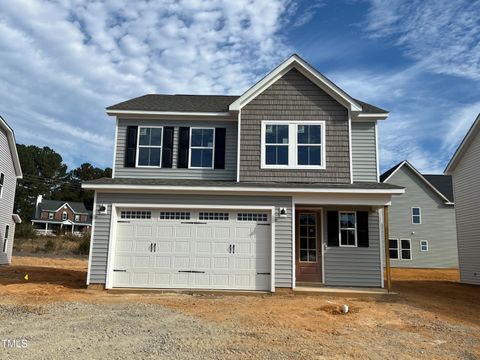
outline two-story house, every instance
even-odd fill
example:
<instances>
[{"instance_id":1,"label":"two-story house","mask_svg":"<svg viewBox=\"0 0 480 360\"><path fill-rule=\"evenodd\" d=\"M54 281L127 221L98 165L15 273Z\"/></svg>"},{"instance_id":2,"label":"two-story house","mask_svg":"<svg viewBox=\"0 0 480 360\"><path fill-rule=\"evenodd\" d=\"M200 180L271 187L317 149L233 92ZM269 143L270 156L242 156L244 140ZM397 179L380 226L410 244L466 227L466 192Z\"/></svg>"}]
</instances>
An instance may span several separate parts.
<instances>
[{"instance_id":1,"label":"two-story house","mask_svg":"<svg viewBox=\"0 0 480 360\"><path fill-rule=\"evenodd\" d=\"M377 122L388 118L386 111L353 98L296 55L293 55L240 96L146 95L108 107L107 114L116 117L113 177L86 182L83 188L95 190L94 216L87 284L103 284L108 288L167 288L253 290L273 291L280 288L294 288L300 284L383 287L383 210L393 195L403 193L403 187L378 182Z\"/></svg>"},{"instance_id":2,"label":"two-story house","mask_svg":"<svg viewBox=\"0 0 480 360\"><path fill-rule=\"evenodd\" d=\"M92 221L91 214L86 208L84 204L80 202L74 202L44 199L42 195L38 195L31 222L39 235L52 235L62 233L70 233L76 235L80 235L86 232L90 231Z\"/></svg>"},{"instance_id":3,"label":"two-story house","mask_svg":"<svg viewBox=\"0 0 480 360\"><path fill-rule=\"evenodd\" d=\"M445 170L445 173L452 176L455 199L455 204L460 278L461 282L471 284L480 285L480 224L479 220L480 216L480 114L479 114L449 162Z\"/></svg>"},{"instance_id":4,"label":"two-story house","mask_svg":"<svg viewBox=\"0 0 480 360\"><path fill-rule=\"evenodd\" d=\"M10 264L12 254L15 229L15 224L22 222L18 214L14 214L14 203L17 180L22 178L22 172L18 155L14 133L4 119L0 115L0 244L1 248L0 255L0 265L5 264Z\"/></svg>"},{"instance_id":5,"label":"two-story house","mask_svg":"<svg viewBox=\"0 0 480 360\"><path fill-rule=\"evenodd\" d=\"M458 268L458 258L454 201L452 179L449 175L422 174L411 164L407 161L402 161L381 175L380 180L385 183L395 184L405 188L405 194L400 196L393 196L390 208L389 225L389 252L392 267L415 268Z\"/></svg>"}]
</instances>

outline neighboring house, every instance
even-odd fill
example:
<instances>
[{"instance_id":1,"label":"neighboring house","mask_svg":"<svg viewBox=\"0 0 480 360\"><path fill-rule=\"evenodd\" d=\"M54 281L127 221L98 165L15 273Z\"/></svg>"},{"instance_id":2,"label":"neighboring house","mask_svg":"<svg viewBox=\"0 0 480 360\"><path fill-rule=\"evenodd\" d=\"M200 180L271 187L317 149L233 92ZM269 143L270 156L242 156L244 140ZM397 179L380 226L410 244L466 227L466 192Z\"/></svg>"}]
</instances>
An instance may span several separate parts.
<instances>
[{"instance_id":1,"label":"neighboring house","mask_svg":"<svg viewBox=\"0 0 480 360\"><path fill-rule=\"evenodd\" d=\"M403 188L378 182L377 121L387 119L386 111L353 98L297 56L293 55L240 96L146 95L107 108L107 114L116 117L115 151L112 177L86 182L83 188L95 190L93 229L87 284L103 284L108 288L173 288L255 290L274 291L279 288L293 288L300 284L383 287L382 208L391 201L391 195L403 193Z\"/></svg>"},{"instance_id":2,"label":"neighboring house","mask_svg":"<svg viewBox=\"0 0 480 360\"><path fill-rule=\"evenodd\" d=\"M75 235L80 235L91 230L91 214L86 208L84 204L79 202L71 202L52 200L45 200L41 194L37 198L36 204L33 216L31 221L38 234L45 235L51 235L61 233L71 233Z\"/></svg>"},{"instance_id":3,"label":"neighboring house","mask_svg":"<svg viewBox=\"0 0 480 360\"><path fill-rule=\"evenodd\" d=\"M15 225L21 222L20 218L17 214L13 214L15 195L17 180L22 178L22 173L19 159L16 147L14 132L0 115L0 247L0 264L10 264L13 247L15 229Z\"/></svg>"},{"instance_id":4,"label":"neighboring house","mask_svg":"<svg viewBox=\"0 0 480 360\"><path fill-rule=\"evenodd\" d=\"M458 268L458 259L453 191L451 177L446 175L428 175L419 173L408 161L403 161L382 174L381 178L382 182L401 186L405 188L405 194L400 196L393 196L389 217L389 250L392 267L429 268Z\"/></svg>"},{"instance_id":5,"label":"neighboring house","mask_svg":"<svg viewBox=\"0 0 480 360\"><path fill-rule=\"evenodd\" d=\"M480 175L480 113L447 166L445 172L447 174L452 175L455 198L455 202L459 263L461 282L480 285Z\"/></svg>"}]
</instances>

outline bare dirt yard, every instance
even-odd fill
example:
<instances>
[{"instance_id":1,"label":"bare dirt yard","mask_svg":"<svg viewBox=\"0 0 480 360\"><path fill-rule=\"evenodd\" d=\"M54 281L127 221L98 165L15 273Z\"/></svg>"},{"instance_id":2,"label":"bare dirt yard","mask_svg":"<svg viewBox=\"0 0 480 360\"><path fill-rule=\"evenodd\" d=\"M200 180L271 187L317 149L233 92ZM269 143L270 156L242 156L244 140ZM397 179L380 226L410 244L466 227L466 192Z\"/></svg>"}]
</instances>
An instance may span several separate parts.
<instances>
[{"instance_id":1,"label":"bare dirt yard","mask_svg":"<svg viewBox=\"0 0 480 360\"><path fill-rule=\"evenodd\" d=\"M457 270L394 270L394 291L398 294L379 297L347 298L323 296L279 295L246 296L155 294L129 294L90 290L85 288L86 258L67 258L15 257L12 266L0 267L0 359L137 359L160 358L187 359L241 359L245 358L306 359L356 358L367 359L480 359L480 287L459 284ZM18 340L19 348L5 348L3 340ZM347 304L351 311L346 315L339 311L341 304Z\"/></svg>"}]
</instances>

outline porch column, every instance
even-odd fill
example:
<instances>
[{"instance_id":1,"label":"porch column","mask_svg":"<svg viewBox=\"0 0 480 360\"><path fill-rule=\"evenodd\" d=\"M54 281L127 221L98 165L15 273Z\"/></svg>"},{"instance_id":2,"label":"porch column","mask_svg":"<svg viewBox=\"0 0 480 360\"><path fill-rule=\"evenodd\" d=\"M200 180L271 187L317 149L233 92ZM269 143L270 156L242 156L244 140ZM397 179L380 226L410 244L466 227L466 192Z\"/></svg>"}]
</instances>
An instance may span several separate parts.
<instances>
[{"instance_id":1,"label":"porch column","mask_svg":"<svg viewBox=\"0 0 480 360\"><path fill-rule=\"evenodd\" d=\"M72 235L74 232L74 224L72 224Z\"/></svg>"},{"instance_id":2,"label":"porch column","mask_svg":"<svg viewBox=\"0 0 480 360\"><path fill-rule=\"evenodd\" d=\"M391 271L390 266L389 245L389 217L388 206L384 206L384 231L385 253L385 267L386 271L387 289L390 293L391 289Z\"/></svg>"},{"instance_id":3,"label":"porch column","mask_svg":"<svg viewBox=\"0 0 480 360\"><path fill-rule=\"evenodd\" d=\"M46 227L45 225L45 235L49 234L48 233L48 223L45 223Z\"/></svg>"}]
</instances>

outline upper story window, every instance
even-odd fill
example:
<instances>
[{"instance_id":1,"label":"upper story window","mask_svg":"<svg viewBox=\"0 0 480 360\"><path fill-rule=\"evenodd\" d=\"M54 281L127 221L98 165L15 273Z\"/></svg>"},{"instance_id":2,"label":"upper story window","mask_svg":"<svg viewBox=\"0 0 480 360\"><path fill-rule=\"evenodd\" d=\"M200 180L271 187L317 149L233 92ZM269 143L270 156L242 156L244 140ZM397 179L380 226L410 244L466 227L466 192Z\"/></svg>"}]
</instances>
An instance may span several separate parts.
<instances>
[{"instance_id":1,"label":"upper story window","mask_svg":"<svg viewBox=\"0 0 480 360\"><path fill-rule=\"evenodd\" d=\"M5 229L3 243L3 247L2 247L3 252L6 252L8 247L8 243L9 233L10 226L9 225L5 225Z\"/></svg>"},{"instance_id":2,"label":"upper story window","mask_svg":"<svg viewBox=\"0 0 480 360\"><path fill-rule=\"evenodd\" d=\"M419 207L412 207L412 224L421 224L421 208Z\"/></svg>"},{"instance_id":3,"label":"upper story window","mask_svg":"<svg viewBox=\"0 0 480 360\"><path fill-rule=\"evenodd\" d=\"M64 211L62 214L62 220L64 221L68 219L68 215L67 212Z\"/></svg>"},{"instance_id":4,"label":"upper story window","mask_svg":"<svg viewBox=\"0 0 480 360\"><path fill-rule=\"evenodd\" d=\"M54 213L53 212L49 212L48 214L48 218L51 220L54 219Z\"/></svg>"},{"instance_id":5,"label":"upper story window","mask_svg":"<svg viewBox=\"0 0 480 360\"><path fill-rule=\"evenodd\" d=\"M321 121L314 122L310 121L280 122L270 121L264 121L262 124L262 131L261 168L309 169L325 169L325 123Z\"/></svg>"},{"instance_id":6,"label":"upper story window","mask_svg":"<svg viewBox=\"0 0 480 360\"><path fill-rule=\"evenodd\" d=\"M76 214L74 219L75 219L76 222L79 222L80 220L80 215Z\"/></svg>"},{"instance_id":7,"label":"upper story window","mask_svg":"<svg viewBox=\"0 0 480 360\"><path fill-rule=\"evenodd\" d=\"M199 128L193 127L189 130L191 131L190 136L190 168L207 168L211 169L213 168L215 132L215 128Z\"/></svg>"},{"instance_id":8,"label":"upper story window","mask_svg":"<svg viewBox=\"0 0 480 360\"><path fill-rule=\"evenodd\" d=\"M144 167L160 167L161 165L162 133L163 127L141 127L141 125L138 129L138 138L137 161L137 166Z\"/></svg>"},{"instance_id":9,"label":"upper story window","mask_svg":"<svg viewBox=\"0 0 480 360\"><path fill-rule=\"evenodd\" d=\"M4 181L5 176L4 173L0 173L0 197L1 199L3 195Z\"/></svg>"}]
</instances>

